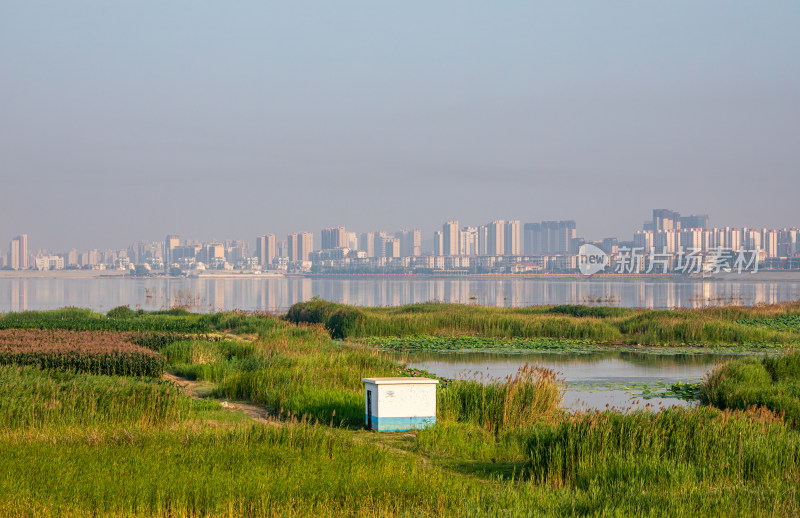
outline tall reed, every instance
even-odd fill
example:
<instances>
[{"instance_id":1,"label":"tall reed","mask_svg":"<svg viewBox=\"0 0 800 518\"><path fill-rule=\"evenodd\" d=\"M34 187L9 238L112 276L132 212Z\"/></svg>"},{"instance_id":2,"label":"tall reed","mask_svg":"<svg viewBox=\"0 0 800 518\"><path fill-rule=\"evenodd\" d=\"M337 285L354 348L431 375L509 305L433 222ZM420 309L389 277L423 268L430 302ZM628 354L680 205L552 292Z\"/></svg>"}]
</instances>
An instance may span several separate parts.
<instances>
[{"instance_id":1,"label":"tall reed","mask_svg":"<svg viewBox=\"0 0 800 518\"><path fill-rule=\"evenodd\" d=\"M526 364L514 375L508 376L501 380L458 380L450 382L447 387L438 391L437 402L439 419L444 421L465 422L481 426L497 435L504 430L529 426L558 412L563 397L564 383L558 380L553 370Z\"/></svg>"}]
</instances>

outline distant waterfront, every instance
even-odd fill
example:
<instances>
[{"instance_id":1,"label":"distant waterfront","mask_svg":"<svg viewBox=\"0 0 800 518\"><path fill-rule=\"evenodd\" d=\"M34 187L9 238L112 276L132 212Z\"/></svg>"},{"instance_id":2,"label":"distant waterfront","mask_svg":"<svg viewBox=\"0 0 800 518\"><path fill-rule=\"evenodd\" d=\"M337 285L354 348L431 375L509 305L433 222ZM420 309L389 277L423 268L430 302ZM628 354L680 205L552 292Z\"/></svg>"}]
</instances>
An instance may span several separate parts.
<instances>
[{"instance_id":1,"label":"distant waterfront","mask_svg":"<svg viewBox=\"0 0 800 518\"><path fill-rule=\"evenodd\" d=\"M87 307L103 312L120 305L150 310L181 306L200 312L227 310L263 311L281 314L296 302L308 300L315 296L334 301L364 306L393 306L417 302L436 301L493 306L523 306L547 304L579 304L658 308L685 307L696 308L710 305L775 303L800 299L800 277L772 279L767 272L753 276L738 276L729 280L702 280L679 278L650 278L596 277L589 279L570 277L537 277L501 276L485 278L480 276L399 276L391 277L369 276L358 277L338 276L239 276L188 278L135 278L100 276L76 278L65 275L43 277L11 276L6 273L0 276L0 312L57 308L67 306Z\"/></svg>"}]
</instances>

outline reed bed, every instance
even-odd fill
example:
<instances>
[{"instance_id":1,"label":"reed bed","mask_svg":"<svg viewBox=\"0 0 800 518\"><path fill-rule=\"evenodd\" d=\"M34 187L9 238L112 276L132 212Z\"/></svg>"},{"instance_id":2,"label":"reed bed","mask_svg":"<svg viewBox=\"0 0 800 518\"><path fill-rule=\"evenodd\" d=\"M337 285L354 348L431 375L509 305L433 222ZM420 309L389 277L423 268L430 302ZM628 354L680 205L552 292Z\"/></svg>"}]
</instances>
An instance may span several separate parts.
<instances>
[{"instance_id":1,"label":"reed bed","mask_svg":"<svg viewBox=\"0 0 800 518\"><path fill-rule=\"evenodd\" d=\"M471 423L479 426L496 435L505 430L529 426L558 413L563 397L564 385L552 370L526 364L514 375L498 380L455 380L437 393L437 408L438 418L444 421Z\"/></svg>"},{"instance_id":2,"label":"reed bed","mask_svg":"<svg viewBox=\"0 0 800 518\"><path fill-rule=\"evenodd\" d=\"M54 368L66 370L74 370L99 374L159 377L163 374L164 360L158 353L135 344L133 335L104 331L94 332L45 329L2 329L0 333L0 364L35 365L44 368Z\"/></svg>"},{"instance_id":3,"label":"reed bed","mask_svg":"<svg viewBox=\"0 0 800 518\"><path fill-rule=\"evenodd\" d=\"M723 409L744 409L754 406L764 407L783 416L787 423L800 429L800 352L794 351L784 355L772 357L738 359L719 365L709 373L700 388L701 401Z\"/></svg>"},{"instance_id":4,"label":"reed bed","mask_svg":"<svg viewBox=\"0 0 800 518\"><path fill-rule=\"evenodd\" d=\"M263 329L269 329L283 324L278 318L262 313L231 312L208 314L195 314L179 308L156 312L134 311L124 306L110 310L107 315L99 314L88 309L70 308L48 311L35 311L13 312L0 315L0 329L53 329L81 331L153 332L179 334L200 334L218 331L236 330L241 333L256 333Z\"/></svg>"},{"instance_id":5,"label":"reed bed","mask_svg":"<svg viewBox=\"0 0 800 518\"><path fill-rule=\"evenodd\" d=\"M501 308L439 303L415 304L391 308L355 307L318 299L293 305L285 318L294 323L323 324L334 338L433 336L479 336L485 338L552 338L590 341L596 343L624 343L648 345L719 346L736 345L752 347L771 347L800 343L800 330L793 324L800 315L800 302L750 307L719 307L699 309L654 310L594 307L573 305L520 308Z\"/></svg>"},{"instance_id":6,"label":"reed bed","mask_svg":"<svg viewBox=\"0 0 800 518\"><path fill-rule=\"evenodd\" d=\"M684 487L695 487L705 483L777 485L800 483L800 442L798 435L768 411L745 413L717 410L708 406L695 409L672 408L656 412L641 410L630 413L596 412L566 416L556 425L542 424L531 428L528 443L531 475L537 483L552 487L588 488L593 485L612 492L633 484L643 489L679 483Z\"/></svg>"},{"instance_id":7,"label":"reed bed","mask_svg":"<svg viewBox=\"0 0 800 518\"><path fill-rule=\"evenodd\" d=\"M0 366L0 430L37 429L66 426L133 425L144 427L162 426L178 422L186 416L191 408L191 401L176 386L166 382L142 380L113 376L97 376L83 373L42 370L31 366Z\"/></svg>"},{"instance_id":8,"label":"reed bed","mask_svg":"<svg viewBox=\"0 0 800 518\"><path fill-rule=\"evenodd\" d=\"M285 427L240 426L230 429L201 431L190 434L167 431L114 440L100 436L88 441L51 442L42 441L28 442L23 449L13 441L0 441L0 493L13 496L20 515L27 509L39 509L38 515L58 515L67 510L90 516L358 516L430 516L459 515L464 508L487 509L509 499L507 490L493 494L478 481L459 480L438 469L432 469L410 457L391 453L370 444L353 441L338 430L292 422Z\"/></svg>"}]
</instances>

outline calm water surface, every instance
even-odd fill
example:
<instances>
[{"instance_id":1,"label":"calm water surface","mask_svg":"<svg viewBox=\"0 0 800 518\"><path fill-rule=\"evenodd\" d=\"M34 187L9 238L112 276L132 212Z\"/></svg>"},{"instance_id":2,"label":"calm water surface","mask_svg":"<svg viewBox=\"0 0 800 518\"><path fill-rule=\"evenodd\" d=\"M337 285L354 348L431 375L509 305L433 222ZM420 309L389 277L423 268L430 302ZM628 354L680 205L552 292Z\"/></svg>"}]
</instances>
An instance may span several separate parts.
<instances>
[{"instance_id":1,"label":"calm water surface","mask_svg":"<svg viewBox=\"0 0 800 518\"><path fill-rule=\"evenodd\" d=\"M268 278L244 277L239 278L147 278L143 279L119 278L66 279L52 278L28 279L0 278L0 312L41 309L52 309L68 306L86 307L103 312L120 305L150 310L167 308L176 305L186 306L195 311L206 312L237 309L249 311L284 312L293 304L319 296L327 300L365 306L393 306L417 302L436 301L511 307L545 304L584 304L655 308L696 307L734 302L742 304L771 303L800 299L800 282L662 280L544 279L502 279L413 277L407 278L316 278L282 277Z\"/></svg>"},{"instance_id":2,"label":"calm water surface","mask_svg":"<svg viewBox=\"0 0 800 518\"><path fill-rule=\"evenodd\" d=\"M439 376L460 379L475 379L487 381L513 375L525 364L533 364L555 370L567 385L564 401L564 407L575 410L602 409L607 405L621 409L642 407L648 405L660 406L687 405L691 404L674 398L662 398L642 399L641 393L646 388L660 392L673 382L701 382L704 374L717 363L730 359L731 355L698 353L666 354L659 352L606 351L575 354L553 353L520 354L476 353L407 353L408 366L426 370Z\"/></svg>"}]
</instances>

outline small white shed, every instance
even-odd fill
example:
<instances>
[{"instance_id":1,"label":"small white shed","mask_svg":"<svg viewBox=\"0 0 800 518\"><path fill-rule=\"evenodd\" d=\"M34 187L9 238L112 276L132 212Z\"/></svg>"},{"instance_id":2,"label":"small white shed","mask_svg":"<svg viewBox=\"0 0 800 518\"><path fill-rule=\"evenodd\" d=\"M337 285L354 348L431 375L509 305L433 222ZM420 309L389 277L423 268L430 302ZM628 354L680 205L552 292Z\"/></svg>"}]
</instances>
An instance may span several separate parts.
<instances>
[{"instance_id":1,"label":"small white shed","mask_svg":"<svg viewBox=\"0 0 800 518\"><path fill-rule=\"evenodd\" d=\"M436 422L436 386L438 380L425 378L407 377L385 377L381 378L362 378L365 386L365 414L367 428L382 432L387 431L404 431L423 428L432 425Z\"/></svg>"}]
</instances>

